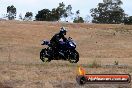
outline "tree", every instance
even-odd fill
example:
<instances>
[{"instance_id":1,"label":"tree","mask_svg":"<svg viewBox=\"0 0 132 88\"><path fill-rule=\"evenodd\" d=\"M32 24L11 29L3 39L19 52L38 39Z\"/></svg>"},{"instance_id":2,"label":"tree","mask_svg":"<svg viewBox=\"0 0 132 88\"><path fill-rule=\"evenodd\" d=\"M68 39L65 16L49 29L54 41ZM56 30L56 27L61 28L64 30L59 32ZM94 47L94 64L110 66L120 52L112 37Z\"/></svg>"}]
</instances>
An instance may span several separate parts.
<instances>
[{"instance_id":1,"label":"tree","mask_svg":"<svg viewBox=\"0 0 132 88\"><path fill-rule=\"evenodd\" d=\"M90 21L90 17L91 16L87 15L84 20L85 23L89 23Z\"/></svg>"},{"instance_id":2,"label":"tree","mask_svg":"<svg viewBox=\"0 0 132 88\"><path fill-rule=\"evenodd\" d=\"M19 19L22 20L23 18L22 19L22 14L20 12L19 17Z\"/></svg>"},{"instance_id":3,"label":"tree","mask_svg":"<svg viewBox=\"0 0 132 88\"><path fill-rule=\"evenodd\" d=\"M114 24L122 23L125 15L124 11L121 7L122 3L123 4L121 0L104 0L104 2L103 3L99 3L97 8L94 8L90 10L91 14L91 15L93 18L92 22L95 23L106 23L111 24L116 23Z\"/></svg>"},{"instance_id":4,"label":"tree","mask_svg":"<svg viewBox=\"0 0 132 88\"><path fill-rule=\"evenodd\" d=\"M33 14L32 12L26 12L24 19L25 20L32 20Z\"/></svg>"},{"instance_id":5,"label":"tree","mask_svg":"<svg viewBox=\"0 0 132 88\"><path fill-rule=\"evenodd\" d=\"M84 21L82 17L77 18L79 19L75 18L73 22L76 23L84 23Z\"/></svg>"},{"instance_id":6,"label":"tree","mask_svg":"<svg viewBox=\"0 0 132 88\"><path fill-rule=\"evenodd\" d=\"M76 16L73 21L75 23L84 23L84 21L82 17L80 17L80 10L77 10L76 12Z\"/></svg>"},{"instance_id":7,"label":"tree","mask_svg":"<svg viewBox=\"0 0 132 88\"><path fill-rule=\"evenodd\" d=\"M51 12L52 17L53 21L57 21L61 19L64 15L66 13L65 4L63 2L58 4L60 5L56 8L53 8Z\"/></svg>"},{"instance_id":8,"label":"tree","mask_svg":"<svg viewBox=\"0 0 132 88\"><path fill-rule=\"evenodd\" d=\"M80 12L80 10L77 10L76 13L76 17L79 18Z\"/></svg>"},{"instance_id":9,"label":"tree","mask_svg":"<svg viewBox=\"0 0 132 88\"><path fill-rule=\"evenodd\" d=\"M7 16L9 20L12 20L16 18L16 8L12 5L10 6L8 6L7 9Z\"/></svg>"},{"instance_id":10,"label":"tree","mask_svg":"<svg viewBox=\"0 0 132 88\"><path fill-rule=\"evenodd\" d=\"M69 5L65 8L65 12L63 16L64 16L66 22L66 18L73 15L72 11L72 7L73 6Z\"/></svg>"},{"instance_id":11,"label":"tree","mask_svg":"<svg viewBox=\"0 0 132 88\"><path fill-rule=\"evenodd\" d=\"M51 12L51 21L57 21L61 18L60 17L58 10L55 8L53 8Z\"/></svg>"},{"instance_id":12,"label":"tree","mask_svg":"<svg viewBox=\"0 0 132 88\"><path fill-rule=\"evenodd\" d=\"M59 3L59 5L56 9L57 14L58 12L59 20L62 16L63 18L63 14L64 15L66 11L65 9L65 5L62 1L62 3Z\"/></svg>"},{"instance_id":13,"label":"tree","mask_svg":"<svg viewBox=\"0 0 132 88\"><path fill-rule=\"evenodd\" d=\"M66 12L65 5L63 2L58 4L60 5L56 8L54 8L50 11L49 9L44 9L40 11L37 12L39 13L35 16L36 20L43 21L57 21L61 19L59 18L62 18Z\"/></svg>"},{"instance_id":14,"label":"tree","mask_svg":"<svg viewBox=\"0 0 132 88\"><path fill-rule=\"evenodd\" d=\"M37 12L39 13L35 16L36 20L41 21L51 21L52 17L51 19L51 11L48 9L44 9L40 11Z\"/></svg>"},{"instance_id":15,"label":"tree","mask_svg":"<svg viewBox=\"0 0 132 88\"><path fill-rule=\"evenodd\" d=\"M130 17L125 17L124 22L124 24L132 25L132 16L128 16Z\"/></svg>"}]
</instances>

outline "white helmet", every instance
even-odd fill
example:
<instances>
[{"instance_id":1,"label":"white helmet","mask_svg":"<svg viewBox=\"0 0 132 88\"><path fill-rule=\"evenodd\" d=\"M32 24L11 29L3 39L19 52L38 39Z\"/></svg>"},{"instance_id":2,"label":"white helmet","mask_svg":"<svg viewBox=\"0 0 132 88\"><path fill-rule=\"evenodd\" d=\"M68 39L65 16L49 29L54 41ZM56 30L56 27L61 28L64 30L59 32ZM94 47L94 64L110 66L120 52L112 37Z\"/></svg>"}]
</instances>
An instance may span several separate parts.
<instances>
[{"instance_id":1,"label":"white helmet","mask_svg":"<svg viewBox=\"0 0 132 88\"><path fill-rule=\"evenodd\" d=\"M60 28L60 33L64 35L66 35L67 30L63 27Z\"/></svg>"}]
</instances>

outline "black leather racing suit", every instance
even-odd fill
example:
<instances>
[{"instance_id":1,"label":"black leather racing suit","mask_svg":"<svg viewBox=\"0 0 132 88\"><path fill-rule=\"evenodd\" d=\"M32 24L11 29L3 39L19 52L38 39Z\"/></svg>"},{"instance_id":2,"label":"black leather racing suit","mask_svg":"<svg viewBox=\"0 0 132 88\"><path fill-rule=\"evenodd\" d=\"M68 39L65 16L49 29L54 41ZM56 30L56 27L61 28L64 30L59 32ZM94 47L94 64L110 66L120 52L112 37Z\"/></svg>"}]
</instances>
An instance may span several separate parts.
<instances>
[{"instance_id":1,"label":"black leather racing suit","mask_svg":"<svg viewBox=\"0 0 132 88\"><path fill-rule=\"evenodd\" d=\"M50 41L51 45L52 48L55 53L57 54L58 51L60 47L59 46L59 40L62 39L65 43L67 39L63 34L60 33L58 33L56 34L52 37Z\"/></svg>"}]
</instances>

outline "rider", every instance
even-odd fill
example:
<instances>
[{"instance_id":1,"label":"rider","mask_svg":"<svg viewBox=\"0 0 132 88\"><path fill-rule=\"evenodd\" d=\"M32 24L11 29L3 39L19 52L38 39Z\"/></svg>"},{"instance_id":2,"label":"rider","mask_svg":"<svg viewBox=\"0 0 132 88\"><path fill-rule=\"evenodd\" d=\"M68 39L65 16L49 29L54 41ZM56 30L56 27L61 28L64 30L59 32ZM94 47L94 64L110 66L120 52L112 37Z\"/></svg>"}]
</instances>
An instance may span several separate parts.
<instances>
[{"instance_id":1,"label":"rider","mask_svg":"<svg viewBox=\"0 0 132 88\"><path fill-rule=\"evenodd\" d=\"M67 31L64 27L61 27L60 30L60 32L56 34L51 38L50 42L52 47L55 53L56 52L57 52L59 48L59 40L62 39L65 43L67 39L65 36Z\"/></svg>"}]
</instances>

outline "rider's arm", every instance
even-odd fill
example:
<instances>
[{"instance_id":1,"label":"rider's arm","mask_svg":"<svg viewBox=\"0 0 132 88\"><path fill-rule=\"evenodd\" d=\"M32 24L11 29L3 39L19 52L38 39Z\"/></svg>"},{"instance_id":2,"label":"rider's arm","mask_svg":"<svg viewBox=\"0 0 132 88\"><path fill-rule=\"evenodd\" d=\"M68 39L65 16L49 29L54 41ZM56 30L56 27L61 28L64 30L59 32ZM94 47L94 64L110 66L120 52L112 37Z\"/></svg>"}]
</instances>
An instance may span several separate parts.
<instances>
[{"instance_id":1,"label":"rider's arm","mask_svg":"<svg viewBox=\"0 0 132 88\"><path fill-rule=\"evenodd\" d=\"M62 38L65 43L67 40L67 39L63 34Z\"/></svg>"}]
</instances>

